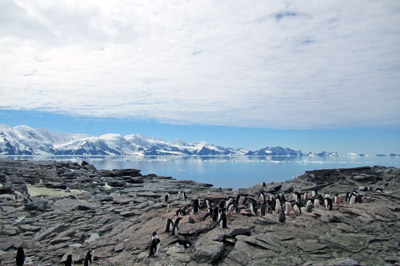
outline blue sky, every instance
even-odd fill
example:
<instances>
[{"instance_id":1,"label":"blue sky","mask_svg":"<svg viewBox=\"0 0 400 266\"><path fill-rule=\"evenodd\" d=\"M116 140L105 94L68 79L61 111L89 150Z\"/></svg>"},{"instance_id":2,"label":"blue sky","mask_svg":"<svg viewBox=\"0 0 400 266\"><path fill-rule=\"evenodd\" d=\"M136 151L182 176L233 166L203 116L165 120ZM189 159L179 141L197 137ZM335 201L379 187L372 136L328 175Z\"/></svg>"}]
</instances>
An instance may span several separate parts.
<instances>
[{"instance_id":1,"label":"blue sky","mask_svg":"<svg viewBox=\"0 0 400 266\"><path fill-rule=\"evenodd\" d=\"M43 127L56 131L65 131L98 135L109 132L124 134L137 133L171 140L204 141L215 144L252 149L278 145L316 152L323 150L343 152L378 153L400 152L399 142L400 116L400 26L400 1L387 0L323 1L213 1L209 0L173 1L79 1L75 0L51 1L6 0L0 2L0 122L12 125L25 124L34 128Z\"/></svg>"}]
</instances>

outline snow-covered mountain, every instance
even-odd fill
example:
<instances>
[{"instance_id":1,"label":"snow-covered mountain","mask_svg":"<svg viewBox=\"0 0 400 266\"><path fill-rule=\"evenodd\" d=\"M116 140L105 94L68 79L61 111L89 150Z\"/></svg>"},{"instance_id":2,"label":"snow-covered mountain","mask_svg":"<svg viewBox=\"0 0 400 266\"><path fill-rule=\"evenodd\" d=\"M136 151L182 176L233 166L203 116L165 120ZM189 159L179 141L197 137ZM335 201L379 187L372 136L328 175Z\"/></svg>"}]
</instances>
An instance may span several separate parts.
<instances>
[{"instance_id":1,"label":"snow-covered mountain","mask_svg":"<svg viewBox=\"0 0 400 266\"><path fill-rule=\"evenodd\" d=\"M55 132L45 129L33 129L27 126L19 126L13 127L4 124L0 124L0 155L230 155L243 154L248 151L238 150L212 145L205 142L195 143L189 143L182 141L168 142L161 139L147 137L137 134L122 136L118 134L107 134L97 137L81 134L63 133Z\"/></svg>"},{"instance_id":2,"label":"snow-covered mountain","mask_svg":"<svg viewBox=\"0 0 400 266\"><path fill-rule=\"evenodd\" d=\"M255 151L250 151L242 149L236 149L223 147L209 144L205 142L194 143L190 143L179 140L172 142L168 142L158 138L147 137L137 134L122 136L118 134L106 134L98 137L82 134L63 133L53 132L47 129L33 129L27 126L19 126L13 127L4 124L0 124L0 155L273 155L296 156L303 156L302 152L288 148L276 147L268 147Z\"/></svg>"}]
</instances>

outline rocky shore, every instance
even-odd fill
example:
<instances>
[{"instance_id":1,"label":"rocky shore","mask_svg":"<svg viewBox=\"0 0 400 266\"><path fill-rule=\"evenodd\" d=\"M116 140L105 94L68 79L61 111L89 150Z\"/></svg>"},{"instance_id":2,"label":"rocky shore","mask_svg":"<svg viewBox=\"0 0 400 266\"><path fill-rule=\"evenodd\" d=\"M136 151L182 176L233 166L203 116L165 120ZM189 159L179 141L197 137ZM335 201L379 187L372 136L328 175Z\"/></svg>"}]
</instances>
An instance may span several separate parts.
<instances>
[{"instance_id":1,"label":"rocky shore","mask_svg":"<svg viewBox=\"0 0 400 266\"><path fill-rule=\"evenodd\" d=\"M94 259L92 265L206 265L210 264L231 265L400 265L400 169L382 166L310 171L292 180L280 183L261 184L248 189L233 190L215 188L211 185L154 175L141 175L137 169L98 170L91 164L53 161L22 161L1 158L0 166L0 265L15 265L15 255L18 247L23 247L27 258L24 265L56 265L64 263L68 255L72 255L76 265L82 265L86 253L91 247ZM239 194L248 199L259 201L260 192L267 196L283 194L287 200L292 200L293 191L303 194L315 190L320 194L338 195L342 197L339 203L334 203L331 211L322 206L313 208L312 212L303 211L298 217L294 212L286 215L286 222L279 222L279 214L267 213L263 216L253 210L245 203L238 204L239 210L227 213L227 228L222 228L211 218L204 219L208 209L201 209L195 214L191 213L193 200L198 199L202 202L208 197L213 208L230 197L236 198ZM158 233L160 247L156 256L149 257L149 245L153 231ZM168 219L182 218L181 225L176 235L165 232ZM362 203L349 204L345 199L346 192L355 191L362 196ZM188 215L176 215L179 208L188 211ZM189 241L187 247L175 242L179 239ZM185 192L187 198L178 197L178 192Z\"/></svg>"}]
</instances>

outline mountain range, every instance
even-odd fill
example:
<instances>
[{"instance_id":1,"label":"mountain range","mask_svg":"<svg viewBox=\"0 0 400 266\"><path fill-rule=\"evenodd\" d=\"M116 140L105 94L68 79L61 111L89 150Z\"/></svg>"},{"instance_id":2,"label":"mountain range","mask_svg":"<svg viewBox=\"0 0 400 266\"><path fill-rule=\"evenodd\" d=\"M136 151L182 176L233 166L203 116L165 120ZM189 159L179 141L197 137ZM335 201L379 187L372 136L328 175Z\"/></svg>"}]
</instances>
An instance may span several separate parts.
<instances>
[{"instance_id":1,"label":"mountain range","mask_svg":"<svg viewBox=\"0 0 400 266\"><path fill-rule=\"evenodd\" d=\"M54 132L47 129L34 129L24 125L14 127L0 123L0 155L269 155L292 156L300 156L304 155L301 151L288 148L276 147L268 147L254 151L250 151L243 149L237 149L209 144L205 142L193 143L186 142L179 140L173 142L169 142L157 138L147 137L137 134L133 134L124 136L117 134L107 134L97 137L84 134L78 134Z\"/></svg>"}]
</instances>

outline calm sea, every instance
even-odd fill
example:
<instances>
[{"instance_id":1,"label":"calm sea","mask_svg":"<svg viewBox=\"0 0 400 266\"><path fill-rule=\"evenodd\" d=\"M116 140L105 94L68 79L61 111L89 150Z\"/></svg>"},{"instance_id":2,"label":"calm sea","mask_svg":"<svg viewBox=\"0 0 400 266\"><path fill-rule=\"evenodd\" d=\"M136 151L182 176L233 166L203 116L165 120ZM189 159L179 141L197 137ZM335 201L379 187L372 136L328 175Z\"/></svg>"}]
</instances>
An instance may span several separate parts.
<instances>
[{"instance_id":1,"label":"calm sea","mask_svg":"<svg viewBox=\"0 0 400 266\"><path fill-rule=\"evenodd\" d=\"M48 159L55 160L68 160L80 163L83 159L92 164L98 169L102 169L109 170L114 169L133 168L142 170L142 174L149 174L153 173L162 176L171 176L178 179L188 179L200 182L210 183L217 187L227 187L235 189L251 187L264 181L267 183L285 181L291 179L294 175L298 176L309 170L321 169L348 168L363 166L371 166L378 165L400 167L400 157L328 157L324 158L320 157L302 157L298 158L284 157L258 156L251 157L245 156L238 157L210 156L189 156L185 157L165 156L142 156L126 157L113 156L109 157L17 157L25 159L44 160Z\"/></svg>"}]
</instances>

